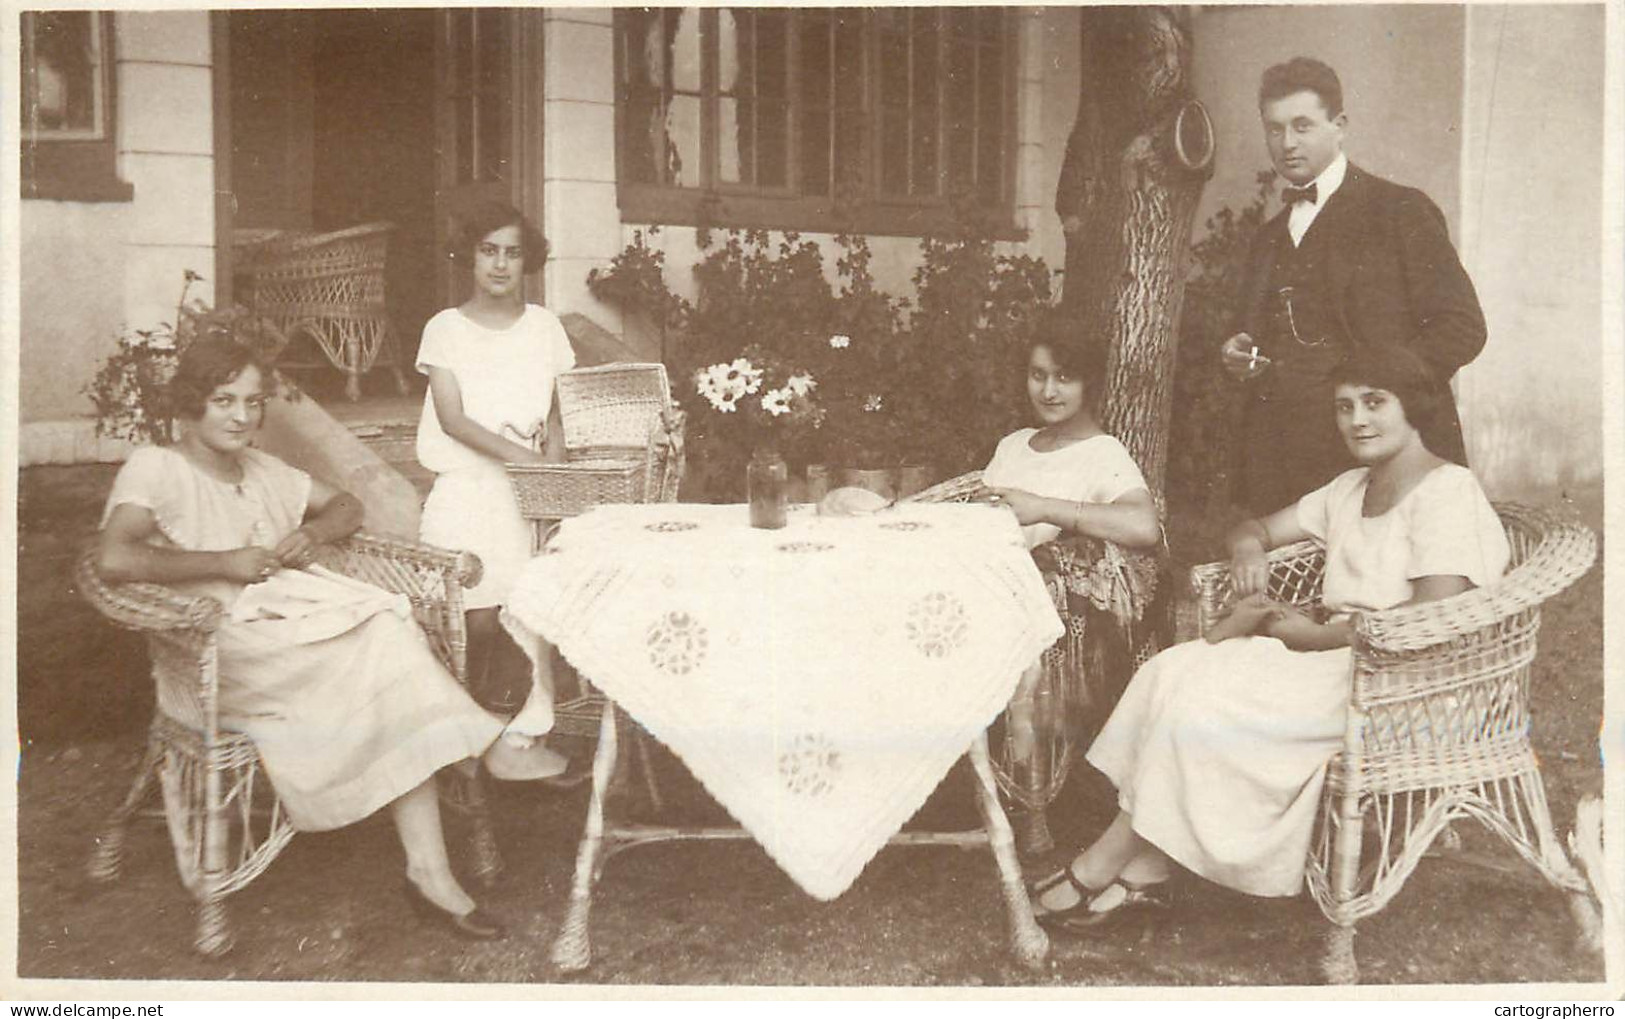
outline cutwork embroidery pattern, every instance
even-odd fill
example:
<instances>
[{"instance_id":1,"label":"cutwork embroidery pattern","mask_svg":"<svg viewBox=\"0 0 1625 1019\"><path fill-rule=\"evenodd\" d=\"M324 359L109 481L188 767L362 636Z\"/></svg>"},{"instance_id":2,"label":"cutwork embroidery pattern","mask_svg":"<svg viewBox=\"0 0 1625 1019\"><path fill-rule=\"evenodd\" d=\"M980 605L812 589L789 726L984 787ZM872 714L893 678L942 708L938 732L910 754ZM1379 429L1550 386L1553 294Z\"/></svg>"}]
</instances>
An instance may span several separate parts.
<instances>
[{"instance_id":1,"label":"cutwork embroidery pattern","mask_svg":"<svg viewBox=\"0 0 1625 1019\"><path fill-rule=\"evenodd\" d=\"M909 609L905 630L919 651L929 658L946 658L964 643L969 630L968 617L959 598L944 592L933 592L924 596Z\"/></svg>"},{"instance_id":2,"label":"cutwork embroidery pattern","mask_svg":"<svg viewBox=\"0 0 1625 1019\"><path fill-rule=\"evenodd\" d=\"M698 529L699 525L695 523L686 521L662 521L644 525L646 530L657 533L675 533Z\"/></svg>"},{"instance_id":3,"label":"cutwork embroidery pattern","mask_svg":"<svg viewBox=\"0 0 1625 1019\"><path fill-rule=\"evenodd\" d=\"M778 755L778 769L785 787L793 794L815 798L823 796L833 791L840 776L841 765L840 752L823 733L801 733L791 740L788 747Z\"/></svg>"},{"instance_id":4,"label":"cutwork embroidery pattern","mask_svg":"<svg viewBox=\"0 0 1625 1019\"><path fill-rule=\"evenodd\" d=\"M672 611L665 614L649 627L646 638L650 661L656 668L674 675L683 675L695 670L704 662L708 647L707 629L685 611Z\"/></svg>"}]
</instances>

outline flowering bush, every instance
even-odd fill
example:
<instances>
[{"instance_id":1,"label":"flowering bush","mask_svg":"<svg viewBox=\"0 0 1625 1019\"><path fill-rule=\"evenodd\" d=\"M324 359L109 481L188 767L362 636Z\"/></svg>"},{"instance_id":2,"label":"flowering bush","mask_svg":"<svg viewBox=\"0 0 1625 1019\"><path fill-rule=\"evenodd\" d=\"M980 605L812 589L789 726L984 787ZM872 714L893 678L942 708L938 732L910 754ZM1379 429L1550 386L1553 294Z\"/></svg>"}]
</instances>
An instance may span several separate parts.
<instances>
[{"instance_id":1,"label":"flowering bush","mask_svg":"<svg viewBox=\"0 0 1625 1019\"><path fill-rule=\"evenodd\" d=\"M199 299L187 300L191 286L204 278L191 270L185 270L175 323L160 323L156 328L129 330L119 336L117 350L102 361L85 391L97 410L96 434L141 443L167 444L175 440L174 411L169 402L167 390L184 349L201 338L224 338L253 345L265 360L272 361L285 340L271 323L249 317L240 307L218 312ZM294 397L298 392L285 380L275 377L266 383L273 392L280 386Z\"/></svg>"},{"instance_id":2,"label":"flowering bush","mask_svg":"<svg viewBox=\"0 0 1625 1019\"><path fill-rule=\"evenodd\" d=\"M692 305L666 293L663 264L638 235L609 270L593 275L595 293L656 320L668 319L679 337L667 359L676 378L695 378L695 388L678 394L690 411L689 447L711 498L735 498L742 490L744 462L765 426L796 468L817 462L865 468L927 463L951 474L983 465L995 443L1025 415L1020 356L1035 319L1049 304L1048 271L1039 259L995 254L990 233L966 230L952 239L923 239L915 305L889 296L875 285L868 242L859 235L839 235L833 274L817 244L787 232L776 245L764 231L732 231L693 268L697 294ZM805 374L810 389L782 397L791 377ZM614 288L604 282L612 272L622 277Z\"/></svg>"}]
</instances>

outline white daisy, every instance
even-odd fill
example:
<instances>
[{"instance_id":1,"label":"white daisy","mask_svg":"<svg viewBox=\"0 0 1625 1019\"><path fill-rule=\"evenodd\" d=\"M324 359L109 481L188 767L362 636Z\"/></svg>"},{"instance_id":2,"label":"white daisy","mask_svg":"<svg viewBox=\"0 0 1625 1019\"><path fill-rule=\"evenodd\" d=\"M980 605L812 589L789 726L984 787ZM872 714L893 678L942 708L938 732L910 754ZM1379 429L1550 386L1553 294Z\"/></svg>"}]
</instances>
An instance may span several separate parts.
<instances>
[{"instance_id":1,"label":"white daisy","mask_svg":"<svg viewBox=\"0 0 1625 1019\"><path fill-rule=\"evenodd\" d=\"M775 417L790 413L791 409L790 403L793 395L788 387L766 391L761 398L762 409L771 416Z\"/></svg>"}]
</instances>

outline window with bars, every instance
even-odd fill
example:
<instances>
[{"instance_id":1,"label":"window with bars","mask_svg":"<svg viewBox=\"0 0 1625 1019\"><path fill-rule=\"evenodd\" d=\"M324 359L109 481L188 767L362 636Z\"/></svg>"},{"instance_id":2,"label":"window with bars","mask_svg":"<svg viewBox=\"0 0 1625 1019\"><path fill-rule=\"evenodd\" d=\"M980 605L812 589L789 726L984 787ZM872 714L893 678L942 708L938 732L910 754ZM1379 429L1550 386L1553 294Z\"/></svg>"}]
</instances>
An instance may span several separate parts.
<instances>
[{"instance_id":1,"label":"window with bars","mask_svg":"<svg viewBox=\"0 0 1625 1019\"><path fill-rule=\"evenodd\" d=\"M951 204L968 203L1003 224L1012 224L1013 96L1013 32L1006 8L839 9L672 8L616 11L620 198L624 217L632 220L799 229L853 229L876 233L919 234L940 223Z\"/></svg>"},{"instance_id":2,"label":"window with bars","mask_svg":"<svg viewBox=\"0 0 1625 1019\"><path fill-rule=\"evenodd\" d=\"M116 177L112 57L112 18L106 11L27 11L20 14L21 185L23 197L86 201L123 201L133 197L130 186Z\"/></svg>"}]
</instances>

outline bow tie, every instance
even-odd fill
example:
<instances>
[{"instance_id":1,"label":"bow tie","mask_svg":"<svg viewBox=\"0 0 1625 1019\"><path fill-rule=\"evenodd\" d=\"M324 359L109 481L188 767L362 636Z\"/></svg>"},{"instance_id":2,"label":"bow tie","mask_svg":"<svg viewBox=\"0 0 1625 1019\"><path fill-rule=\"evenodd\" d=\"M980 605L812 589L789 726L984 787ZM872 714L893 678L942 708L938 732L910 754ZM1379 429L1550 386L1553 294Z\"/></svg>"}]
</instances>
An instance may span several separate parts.
<instances>
[{"instance_id":1,"label":"bow tie","mask_svg":"<svg viewBox=\"0 0 1625 1019\"><path fill-rule=\"evenodd\" d=\"M1318 192L1315 182L1302 187L1287 186L1282 189L1282 200L1287 206L1291 206L1300 201L1316 204Z\"/></svg>"}]
</instances>

